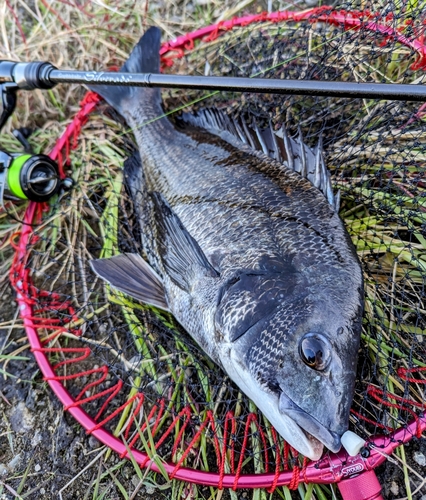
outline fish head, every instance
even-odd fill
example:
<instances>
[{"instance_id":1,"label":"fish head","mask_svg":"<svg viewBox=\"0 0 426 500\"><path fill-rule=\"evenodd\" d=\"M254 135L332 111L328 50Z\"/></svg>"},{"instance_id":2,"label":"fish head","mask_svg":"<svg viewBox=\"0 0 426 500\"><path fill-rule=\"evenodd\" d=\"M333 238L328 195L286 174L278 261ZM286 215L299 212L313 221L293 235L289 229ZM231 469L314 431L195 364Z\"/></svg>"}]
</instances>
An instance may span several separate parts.
<instances>
[{"instance_id":1,"label":"fish head","mask_svg":"<svg viewBox=\"0 0 426 500\"><path fill-rule=\"evenodd\" d=\"M269 299L267 308L246 307L245 310L251 312L248 323L252 326L241 328L241 322L234 321L233 328L240 332L233 340L231 350L231 362L224 366L230 375L256 404L281 435L297 450L312 459L319 459L324 446L336 453L341 447L341 436L348 429L349 413L353 396L356 374L357 354L359 346L362 311L362 301L358 292L357 305L344 308L341 303L336 304L327 294L325 298L305 294L275 302L272 307Z\"/></svg>"},{"instance_id":2,"label":"fish head","mask_svg":"<svg viewBox=\"0 0 426 500\"><path fill-rule=\"evenodd\" d=\"M336 452L341 448L341 436L348 429L349 413L352 402L356 373L357 353L359 348L361 307L350 321L342 314L338 313L336 306L328 308L326 302L313 303L308 299L279 309L266 320L258 337L248 352L248 365L251 375L258 385L278 397L278 409L280 414L292 419L304 432L317 439L331 451Z\"/></svg>"}]
</instances>

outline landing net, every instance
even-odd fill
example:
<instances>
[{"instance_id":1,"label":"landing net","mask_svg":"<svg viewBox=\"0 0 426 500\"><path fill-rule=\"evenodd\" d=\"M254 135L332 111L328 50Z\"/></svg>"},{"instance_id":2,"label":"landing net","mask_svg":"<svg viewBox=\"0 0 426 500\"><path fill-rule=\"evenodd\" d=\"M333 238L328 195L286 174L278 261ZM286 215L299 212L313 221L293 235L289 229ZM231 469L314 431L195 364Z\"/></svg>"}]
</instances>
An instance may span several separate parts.
<instances>
[{"instance_id":1,"label":"landing net","mask_svg":"<svg viewBox=\"0 0 426 500\"><path fill-rule=\"evenodd\" d=\"M286 126L292 135L300 125L306 143L314 147L322 136L326 159L336 189L341 189L341 216L356 247L365 275L365 310L355 396L351 413L350 428L369 443L360 457L327 454L316 465L300 456L281 439L260 412L218 368L210 361L170 315L138 303L106 287L90 270L89 260L122 252L143 252L131 198L123 187L122 164L135 148L133 136L106 104L90 92L82 102L80 110L50 155L59 161L62 175L72 176L76 184L70 193L45 206L29 204L21 233L14 238L16 254L11 274L30 344L46 380L72 415L93 435L119 453L172 478L221 487L267 487L271 492L284 483L294 490L300 482L331 483L378 465L401 442L411 440L411 452L416 450L425 427L426 353L425 296L426 256L426 147L425 104L359 99L245 94L173 90L162 93L166 111L172 118L178 110L214 106L234 115L254 115L259 125ZM163 70L171 73L321 80L419 84L425 81L424 14L412 7L360 11L348 5L342 10L323 7L301 12L281 12L233 19L164 44L161 51ZM412 474L412 490L425 491L424 480Z\"/></svg>"}]
</instances>

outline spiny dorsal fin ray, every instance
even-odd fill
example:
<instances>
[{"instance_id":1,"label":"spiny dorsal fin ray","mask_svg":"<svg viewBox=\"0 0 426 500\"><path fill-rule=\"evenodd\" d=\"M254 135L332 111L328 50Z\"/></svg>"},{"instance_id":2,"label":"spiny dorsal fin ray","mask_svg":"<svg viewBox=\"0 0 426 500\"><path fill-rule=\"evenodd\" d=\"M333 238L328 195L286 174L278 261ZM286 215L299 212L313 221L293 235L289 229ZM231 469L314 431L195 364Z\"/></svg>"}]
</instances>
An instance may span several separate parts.
<instances>
[{"instance_id":1,"label":"spiny dorsal fin ray","mask_svg":"<svg viewBox=\"0 0 426 500\"><path fill-rule=\"evenodd\" d=\"M265 129L260 129L253 117L250 128L244 119L231 119L225 112L212 108L204 108L194 114L185 113L178 119L181 124L187 124L205 129L227 141L231 133L232 139L227 142L236 140L279 161L308 180L320 190L333 208L338 212L339 204L335 202L337 198L333 193L330 173L324 163L321 137L315 152L304 143L300 128L298 130L298 137L295 139L289 136L284 124L279 131L274 132L271 125Z\"/></svg>"},{"instance_id":2,"label":"spiny dorsal fin ray","mask_svg":"<svg viewBox=\"0 0 426 500\"><path fill-rule=\"evenodd\" d=\"M274 153L274 158L278 161L282 163L283 161L281 157L280 148L277 141L277 137L273 130L271 121L269 119L269 132L270 136L272 139L272 150Z\"/></svg>"}]
</instances>

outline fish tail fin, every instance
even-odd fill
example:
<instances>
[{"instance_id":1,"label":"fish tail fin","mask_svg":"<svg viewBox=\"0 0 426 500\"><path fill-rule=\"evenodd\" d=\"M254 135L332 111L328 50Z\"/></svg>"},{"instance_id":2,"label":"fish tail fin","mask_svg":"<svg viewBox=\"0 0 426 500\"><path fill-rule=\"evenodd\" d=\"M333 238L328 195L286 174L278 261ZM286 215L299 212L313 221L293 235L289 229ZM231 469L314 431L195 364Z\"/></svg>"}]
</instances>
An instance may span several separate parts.
<instances>
[{"instance_id":1,"label":"fish tail fin","mask_svg":"<svg viewBox=\"0 0 426 500\"><path fill-rule=\"evenodd\" d=\"M135 106L135 102L149 103L151 109L153 105L160 106L161 102L160 89L148 89L139 87L108 85L88 85L89 89L95 92L105 99L112 107L125 117L127 110ZM160 69L160 55L159 55L161 36L161 31L155 27L151 27L145 33L133 49L128 59L120 71L130 73L159 73Z\"/></svg>"}]
</instances>

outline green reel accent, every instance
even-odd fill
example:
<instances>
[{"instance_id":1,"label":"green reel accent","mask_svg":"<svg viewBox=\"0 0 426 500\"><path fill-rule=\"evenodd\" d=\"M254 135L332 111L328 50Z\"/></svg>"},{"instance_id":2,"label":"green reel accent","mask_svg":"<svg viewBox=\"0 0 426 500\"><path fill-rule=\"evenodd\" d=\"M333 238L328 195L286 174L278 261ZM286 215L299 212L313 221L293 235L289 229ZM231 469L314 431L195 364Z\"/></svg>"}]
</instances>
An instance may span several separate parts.
<instances>
[{"instance_id":1,"label":"green reel accent","mask_svg":"<svg viewBox=\"0 0 426 500\"><path fill-rule=\"evenodd\" d=\"M11 193L15 196L22 199L28 199L28 198L23 191L21 185L21 170L24 165L28 159L29 159L33 156L29 154L25 154L14 158L8 170L7 175L7 181L8 187Z\"/></svg>"}]
</instances>

